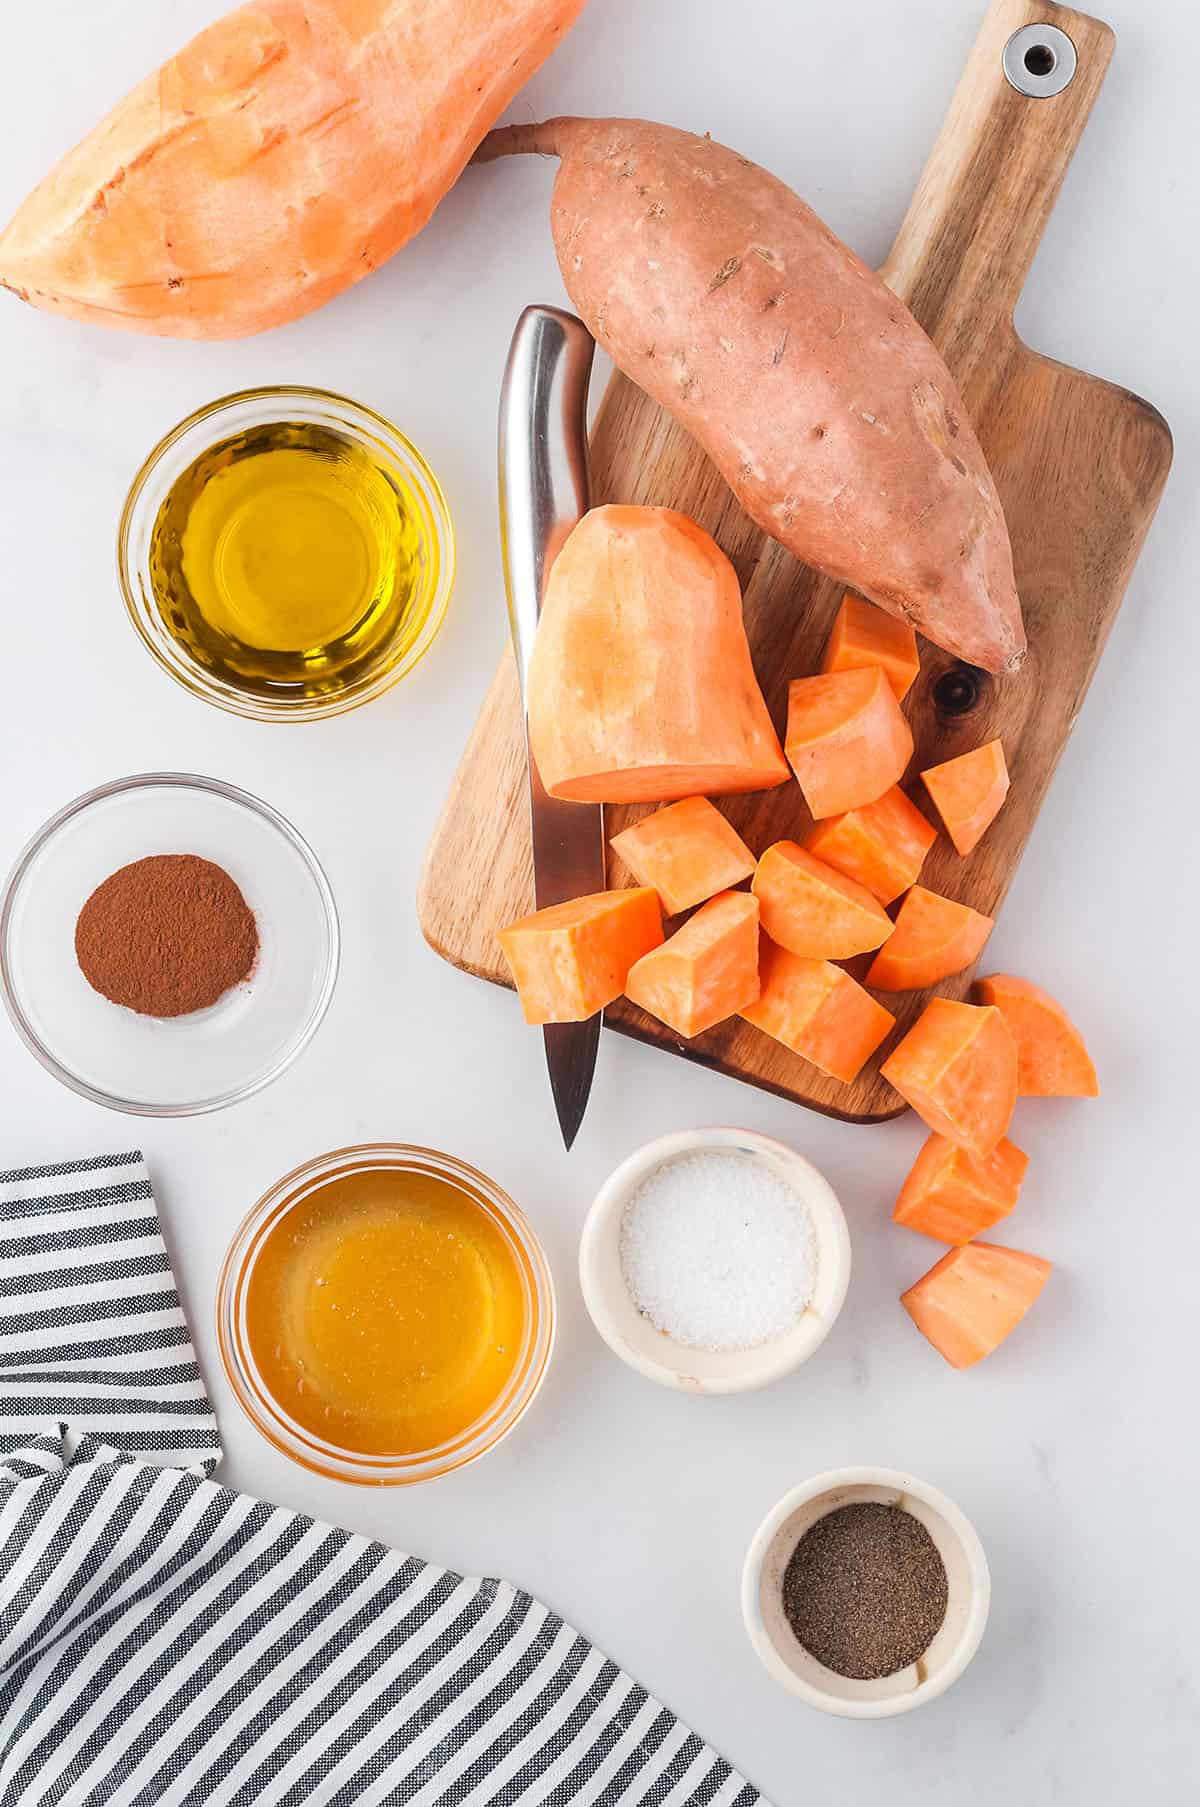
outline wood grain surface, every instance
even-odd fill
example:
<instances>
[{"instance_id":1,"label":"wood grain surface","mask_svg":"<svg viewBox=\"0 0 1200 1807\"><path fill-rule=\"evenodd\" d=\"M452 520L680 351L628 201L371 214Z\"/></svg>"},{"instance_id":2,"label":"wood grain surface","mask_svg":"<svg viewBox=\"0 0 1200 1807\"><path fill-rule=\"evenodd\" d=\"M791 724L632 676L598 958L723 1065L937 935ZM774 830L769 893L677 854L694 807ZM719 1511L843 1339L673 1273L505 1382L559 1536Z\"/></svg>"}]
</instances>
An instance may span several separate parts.
<instances>
[{"instance_id":1,"label":"wood grain surface","mask_svg":"<svg viewBox=\"0 0 1200 1807\"><path fill-rule=\"evenodd\" d=\"M917 750L906 790L936 820L917 773L1000 735L1013 778L1008 802L975 854L962 861L943 835L926 863L921 882L994 916L1006 893L1083 700L1169 472L1170 431L1154 407L1125 390L1041 356L1019 341L1013 308L1112 55L1110 28L1070 8L1029 0L994 0L883 274L938 344L963 393L1005 504L1031 652L1014 675L991 677L922 642L922 671L906 702ZM789 679L815 670L840 592L751 525L692 438L619 373L605 395L591 441L594 499L671 505L701 520L731 557L744 587L746 622L759 679L782 734ZM496 983L509 983L495 932L533 907L524 745L512 656L502 661L464 755L428 855L418 902L422 930L434 949L458 967ZM928 999L924 992L882 998L900 1017L896 1033L851 1087L830 1079L761 1032L735 1018L689 1044L623 1000L606 1013L610 1026L831 1114L866 1123L898 1115L905 1106L879 1074L879 1063ZM1006 83L1000 58L1011 33L1034 21L1058 24L1078 47L1079 73L1062 95L1027 99ZM797 785L719 803L756 854L781 837L801 838L811 824ZM646 809L609 808L610 836ZM965 996L971 973L937 987L944 996ZM612 855L610 884L628 878Z\"/></svg>"}]
</instances>

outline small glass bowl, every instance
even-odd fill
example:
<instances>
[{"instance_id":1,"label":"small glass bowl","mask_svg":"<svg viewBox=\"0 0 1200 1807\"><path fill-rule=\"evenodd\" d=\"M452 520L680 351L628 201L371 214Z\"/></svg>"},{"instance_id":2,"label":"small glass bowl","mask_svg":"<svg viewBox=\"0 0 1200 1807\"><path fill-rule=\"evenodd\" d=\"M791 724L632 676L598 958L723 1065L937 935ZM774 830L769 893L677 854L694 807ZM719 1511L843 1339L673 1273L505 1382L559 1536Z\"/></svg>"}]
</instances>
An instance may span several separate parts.
<instances>
[{"instance_id":1,"label":"small glass bowl","mask_svg":"<svg viewBox=\"0 0 1200 1807\"><path fill-rule=\"evenodd\" d=\"M201 1114L245 1099L281 1075L307 1045L323 1018L334 990L339 960L339 924L328 881L308 844L280 814L247 793L215 779L161 772L116 780L84 795L53 816L20 855L0 899L0 991L14 1026L32 1053L63 1084L95 1103L137 1115L168 1118ZM169 1020L152 1018L112 1003L90 987L75 958L74 934L78 913L95 888L124 864L162 852L196 854L222 867L237 882L258 923L261 949L251 975L209 1008Z\"/></svg>"},{"instance_id":2,"label":"small glass bowl","mask_svg":"<svg viewBox=\"0 0 1200 1807\"><path fill-rule=\"evenodd\" d=\"M309 387L281 385L238 392L210 403L179 423L151 452L133 482L120 519L117 550L119 580L129 618L156 662L195 696L235 714L261 721L316 720L343 713L376 697L407 675L428 652L445 618L455 575L455 539L447 503L437 478L416 447L383 416L340 395ZM420 621L415 638L382 657L358 679L325 694L305 696L287 692L276 697L246 692L193 659L165 627L154 592L149 557L158 512L181 474L212 445L247 430L284 421L312 423L345 436L396 473L416 513L420 534L418 561L422 581L407 618Z\"/></svg>"},{"instance_id":3,"label":"small glass bowl","mask_svg":"<svg viewBox=\"0 0 1200 1807\"><path fill-rule=\"evenodd\" d=\"M553 1281L548 1261L533 1228L511 1198L482 1173L452 1156L419 1146L378 1142L344 1148L309 1161L283 1177L257 1203L239 1229L225 1257L217 1287L216 1310L218 1342L227 1377L245 1414L271 1444L313 1473L362 1485L401 1486L435 1479L466 1466L496 1447L513 1429L537 1396L548 1368L555 1340L556 1308ZM356 1453L329 1442L299 1424L274 1400L256 1365L245 1325L248 1282L265 1240L280 1219L334 1179L380 1169L437 1176L466 1193L490 1218L510 1245L522 1278L526 1303L524 1336L519 1356L505 1390L484 1415L456 1437L428 1451L392 1456Z\"/></svg>"}]
</instances>

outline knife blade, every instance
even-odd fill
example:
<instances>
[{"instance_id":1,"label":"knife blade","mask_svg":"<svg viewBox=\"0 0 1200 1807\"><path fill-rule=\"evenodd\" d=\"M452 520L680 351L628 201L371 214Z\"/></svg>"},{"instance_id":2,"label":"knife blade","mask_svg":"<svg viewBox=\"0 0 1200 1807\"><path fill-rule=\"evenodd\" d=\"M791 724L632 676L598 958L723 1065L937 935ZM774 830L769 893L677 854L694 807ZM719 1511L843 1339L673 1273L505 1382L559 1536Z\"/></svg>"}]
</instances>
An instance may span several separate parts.
<instances>
[{"instance_id":1,"label":"knife blade","mask_svg":"<svg viewBox=\"0 0 1200 1807\"><path fill-rule=\"evenodd\" d=\"M528 745L527 675L547 576L564 539L589 506L586 406L595 342L577 317L553 307L533 306L523 311L512 338L501 390L498 455L501 531L507 600ZM603 813L600 806L559 801L545 793L531 755L528 762L536 908L540 909L605 888ZM547 1066L558 1120L566 1149L570 1149L583 1118L594 1074L602 1012L585 1022L547 1025L543 1030Z\"/></svg>"}]
</instances>

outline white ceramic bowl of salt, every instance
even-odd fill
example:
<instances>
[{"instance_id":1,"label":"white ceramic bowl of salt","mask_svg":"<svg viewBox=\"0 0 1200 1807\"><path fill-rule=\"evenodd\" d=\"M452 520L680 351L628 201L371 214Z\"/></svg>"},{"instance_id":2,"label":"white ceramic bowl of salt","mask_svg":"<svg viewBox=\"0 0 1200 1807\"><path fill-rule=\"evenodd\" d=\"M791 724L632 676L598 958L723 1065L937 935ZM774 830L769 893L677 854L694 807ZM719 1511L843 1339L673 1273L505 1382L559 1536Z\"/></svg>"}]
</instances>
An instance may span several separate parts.
<instances>
[{"instance_id":1,"label":"white ceramic bowl of salt","mask_svg":"<svg viewBox=\"0 0 1200 1807\"><path fill-rule=\"evenodd\" d=\"M845 1299L852 1264L849 1235L839 1200L813 1164L782 1142L739 1128L716 1127L667 1135L640 1148L618 1167L600 1190L585 1221L579 1257L581 1286L588 1310L604 1342L630 1367L659 1384L697 1394L727 1394L762 1388L805 1363L829 1334Z\"/></svg>"}]
</instances>

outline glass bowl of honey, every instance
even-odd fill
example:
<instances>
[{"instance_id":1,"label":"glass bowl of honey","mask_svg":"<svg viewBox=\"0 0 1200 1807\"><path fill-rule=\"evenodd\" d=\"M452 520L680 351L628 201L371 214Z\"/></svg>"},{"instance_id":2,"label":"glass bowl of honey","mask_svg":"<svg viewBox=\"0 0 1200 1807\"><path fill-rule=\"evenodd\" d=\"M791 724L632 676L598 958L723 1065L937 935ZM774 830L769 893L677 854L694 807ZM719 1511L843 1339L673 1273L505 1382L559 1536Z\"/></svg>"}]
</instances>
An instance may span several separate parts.
<instances>
[{"instance_id":1,"label":"glass bowl of honey","mask_svg":"<svg viewBox=\"0 0 1200 1807\"><path fill-rule=\"evenodd\" d=\"M129 617L155 660L193 694L229 711L258 720L306 720L342 713L379 695L412 670L432 645L446 613L454 577L455 539L446 500L431 468L413 444L380 414L346 398L313 388L282 386L241 392L213 402L177 425L153 450L134 480L118 528L118 573Z\"/></svg>"},{"instance_id":2,"label":"glass bowl of honey","mask_svg":"<svg viewBox=\"0 0 1200 1807\"><path fill-rule=\"evenodd\" d=\"M531 1404L547 1371L555 1336L555 1297L550 1267L534 1231L514 1202L484 1174L451 1156L418 1146L383 1143L345 1148L306 1163L277 1182L250 1212L227 1252L217 1291L217 1337L228 1378L243 1409L267 1440L307 1468L332 1478L370 1485L406 1485L437 1478L479 1458L508 1435Z\"/></svg>"}]
</instances>

